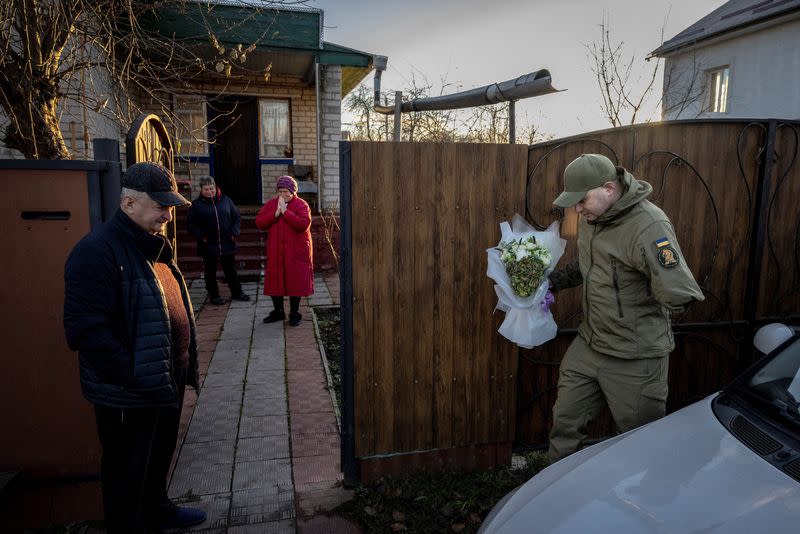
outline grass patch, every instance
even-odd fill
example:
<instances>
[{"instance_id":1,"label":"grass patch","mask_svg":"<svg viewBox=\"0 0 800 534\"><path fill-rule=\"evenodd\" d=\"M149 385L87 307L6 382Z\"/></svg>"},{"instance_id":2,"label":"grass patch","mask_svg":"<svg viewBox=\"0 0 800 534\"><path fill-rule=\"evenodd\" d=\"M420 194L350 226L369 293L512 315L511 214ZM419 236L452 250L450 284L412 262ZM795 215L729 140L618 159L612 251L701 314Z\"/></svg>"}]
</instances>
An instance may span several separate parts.
<instances>
[{"instance_id":1,"label":"grass patch","mask_svg":"<svg viewBox=\"0 0 800 534\"><path fill-rule=\"evenodd\" d=\"M341 363L340 336L340 307L315 307L314 311L317 321L324 350L327 358L332 380L332 386L336 395L338 406L342 408Z\"/></svg>"},{"instance_id":2,"label":"grass patch","mask_svg":"<svg viewBox=\"0 0 800 534\"><path fill-rule=\"evenodd\" d=\"M477 532L483 519L500 499L510 491L531 478L548 464L546 453L534 452L526 456L525 466L515 469L504 467L470 473L450 472L421 472L399 477L383 478L373 485L357 487L354 499L340 506L336 512L357 522L367 534L392 532L427 533L461 532L467 534Z\"/></svg>"}]
</instances>

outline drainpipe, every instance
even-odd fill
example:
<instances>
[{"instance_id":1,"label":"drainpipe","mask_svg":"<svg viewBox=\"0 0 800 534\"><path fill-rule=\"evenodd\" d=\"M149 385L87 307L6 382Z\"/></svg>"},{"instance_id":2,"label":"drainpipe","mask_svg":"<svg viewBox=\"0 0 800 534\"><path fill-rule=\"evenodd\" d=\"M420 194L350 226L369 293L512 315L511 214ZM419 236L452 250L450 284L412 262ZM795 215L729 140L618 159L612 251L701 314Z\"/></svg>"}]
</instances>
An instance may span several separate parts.
<instances>
[{"instance_id":1,"label":"drainpipe","mask_svg":"<svg viewBox=\"0 0 800 534\"><path fill-rule=\"evenodd\" d=\"M373 67L375 68L374 83L374 110L377 112L388 115L394 113L395 106L383 106L380 104L381 90L380 92L381 84L381 78L382 72L387 68L388 58L385 56L373 56Z\"/></svg>"},{"instance_id":2,"label":"drainpipe","mask_svg":"<svg viewBox=\"0 0 800 534\"><path fill-rule=\"evenodd\" d=\"M551 76L548 70L542 69L514 79L448 95L420 99L404 102L400 105L401 112L443 110L467 108L517 100L551 93L560 91L551 85ZM376 98L374 108L377 113L390 114L395 113L395 106L380 106L378 99L380 91L380 68L375 60L376 73L375 78L375 92Z\"/></svg>"},{"instance_id":3,"label":"drainpipe","mask_svg":"<svg viewBox=\"0 0 800 534\"><path fill-rule=\"evenodd\" d=\"M317 59L315 62L315 82L316 104L316 152L318 183L318 196L317 209L319 214L323 214L323 177L324 175L322 166L321 147L321 140L322 136L321 125L321 103L322 99L320 91L321 87L320 80L320 65Z\"/></svg>"}]
</instances>

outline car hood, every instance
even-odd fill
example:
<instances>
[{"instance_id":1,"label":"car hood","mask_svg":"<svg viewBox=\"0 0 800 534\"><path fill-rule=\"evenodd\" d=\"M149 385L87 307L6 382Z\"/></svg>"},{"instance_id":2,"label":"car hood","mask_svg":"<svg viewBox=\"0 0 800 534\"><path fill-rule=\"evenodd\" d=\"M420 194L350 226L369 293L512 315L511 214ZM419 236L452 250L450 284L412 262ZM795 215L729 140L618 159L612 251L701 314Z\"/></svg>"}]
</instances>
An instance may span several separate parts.
<instances>
[{"instance_id":1,"label":"car hood","mask_svg":"<svg viewBox=\"0 0 800 534\"><path fill-rule=\"evenodd\" d=\"M589 532L682 532L796 532L800 521L800 483L772 466L742 444L723 427L712 413L710 397L649 425L583 450L549 467L519 488L484 526L483 532L502 533L537 532L560 533Z\"/></svg>"}]
</instances>

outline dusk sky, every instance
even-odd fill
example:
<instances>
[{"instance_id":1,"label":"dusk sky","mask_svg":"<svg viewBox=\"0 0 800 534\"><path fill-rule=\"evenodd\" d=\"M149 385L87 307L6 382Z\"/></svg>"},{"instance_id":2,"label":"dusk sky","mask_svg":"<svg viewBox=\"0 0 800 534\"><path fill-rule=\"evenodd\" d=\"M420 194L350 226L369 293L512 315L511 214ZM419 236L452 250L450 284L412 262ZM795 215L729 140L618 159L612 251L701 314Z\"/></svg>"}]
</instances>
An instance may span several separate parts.
<instances>
[{"instance_id":1,"label":"dusk sky","mask_svg":"<svg viewBox=\"0 0 800 534\"><path fill-rule=\"evenodd\" d=\"M441 79L453 85L452 92L504 81L543 68L550 70L554 87L568 91L520 101L517 106L518 131L527 123L536 123L542 132L560 137L610 127L600 110L600 96L585 46L600 37L599 25L606 13L614 42L624 41L626 54L642 58L660 45L662 26L666 40L723 4L725 0L675 0L662 2L645 0L555 1L527 0L406 0L401 2L384 0L311 0L307 6L324 9L325 40L371 53L389 56L388 68L383 77L382 90L400 90L413 75L432 83L437 95ZM661 117L657 102L653 99L642 119ZM660 97L662 77L659 71L656 92ZM365 80L372 87L372 75ZM637 62L640 73L644 62Z\"/></svg>"}]
</instances>

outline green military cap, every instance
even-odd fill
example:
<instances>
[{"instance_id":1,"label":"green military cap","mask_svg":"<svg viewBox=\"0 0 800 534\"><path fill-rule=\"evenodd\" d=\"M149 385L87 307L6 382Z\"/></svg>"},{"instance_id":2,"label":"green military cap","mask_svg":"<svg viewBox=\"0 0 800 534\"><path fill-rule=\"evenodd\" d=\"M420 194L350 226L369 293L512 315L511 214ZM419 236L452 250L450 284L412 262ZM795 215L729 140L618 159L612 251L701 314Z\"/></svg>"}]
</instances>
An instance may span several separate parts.
<instances>
[{"instance_id":1,"label":"green military cap","mask_svg":"<svg viewBox=\"0 0 800 534\"><path fill-rule=\"evenodd\" d=\"M581 201L589 190L602 186L605 182L617 180L615 165L605 156L598 154L582 154L568 165L564 172L564 191L554 200L553 204L563 208L572 207Z\"/></svg>"}]
</instances>

